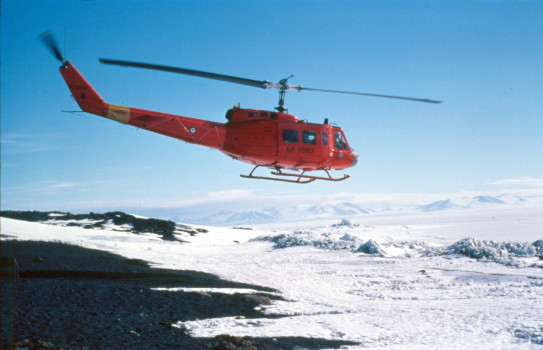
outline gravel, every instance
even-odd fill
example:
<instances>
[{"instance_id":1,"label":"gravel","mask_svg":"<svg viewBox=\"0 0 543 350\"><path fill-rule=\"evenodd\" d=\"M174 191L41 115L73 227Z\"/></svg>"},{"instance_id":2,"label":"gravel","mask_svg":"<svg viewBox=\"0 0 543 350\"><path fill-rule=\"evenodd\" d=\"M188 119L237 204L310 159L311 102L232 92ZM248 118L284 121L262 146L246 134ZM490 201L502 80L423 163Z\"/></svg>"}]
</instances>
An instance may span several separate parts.
<instances>
[{"instance_id":1,"label":"gravel","mask_svg":"<svg viewBox=\"0 0 543 350\"><path fill-rule=\"evenodd\" d=\"M179 321L232 316L251 318L269 317L254 308L280 298L269 288L226 281L213 275L194 271L182 271L150 268L143 260L130 260L111 253L60 243L48 242L4 240L1 244L2 258L15 257L19 267L19 280L15 283L9 278L4 267L1 281L2 331L0 345L2 349L240 349L336 348L354 343L320 339L298 338L242 338L225 335L211 339L191 337L184 329L173 326ZM260 292L252 295L237 294L161 291L151 289L159 287L249 288Z\"/></svg>"}]
</instances>

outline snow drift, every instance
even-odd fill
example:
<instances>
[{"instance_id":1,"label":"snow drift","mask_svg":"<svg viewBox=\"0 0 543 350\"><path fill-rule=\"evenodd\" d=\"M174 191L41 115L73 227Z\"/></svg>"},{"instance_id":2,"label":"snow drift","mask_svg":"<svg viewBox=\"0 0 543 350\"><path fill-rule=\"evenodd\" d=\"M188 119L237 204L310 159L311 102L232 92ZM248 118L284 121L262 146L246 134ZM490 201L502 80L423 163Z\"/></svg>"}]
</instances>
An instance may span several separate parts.
<instances>
[{"instance_id":1,"label":"snow drift","mask_svg":"<svg viewBox=\"0 0 543 350\"><path fill-rule=\"evenodd\" d=\"M501 242L489 240L480 240L473 238L466 238L444 247L439 245L416 241L397 241L387 238L380 241L373 239L364 240L363 235L358 235L356 230L352 229L350 233L313 231L302 230L289 233L283 233L258 237L252 241L264 241L273 243L274 249L283 249L293 247L308 246L320 249L331 250L346 250L357 253L380 257L400 257L439 256L443 255L450 256L462 256L483 261L488 261L508 265L543 267L543 252L543 240L538 240L534 242Z\"/></svg>"}]
</instances>

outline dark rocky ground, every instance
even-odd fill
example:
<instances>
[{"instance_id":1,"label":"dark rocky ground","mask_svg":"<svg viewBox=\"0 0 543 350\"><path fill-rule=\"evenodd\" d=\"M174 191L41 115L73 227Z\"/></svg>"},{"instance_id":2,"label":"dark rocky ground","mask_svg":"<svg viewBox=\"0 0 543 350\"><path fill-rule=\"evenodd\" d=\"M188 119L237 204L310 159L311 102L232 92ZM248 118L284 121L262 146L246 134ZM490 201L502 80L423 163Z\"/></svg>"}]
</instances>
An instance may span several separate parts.
<instances>
[{"instance_id":1,"label":"dark rocky ground","mask_svg":"<svg viewBox=\"0 0 543 350\"><path fill-rule=\"evenodd\" d=\"M13 219L34 222L42 222L46 221L54 223L63 222L65 226L80 227L87 229L103 229L106 224L110 223L118 226L125 225L121 231L139 234L144 232L158 234L165 240L174 241L178 239L174 236L178 230L193 234L207 231L204 229L188 229L180 227L173 221L151 218L144 218L118 211L102 213L74 214L68 212L52 211L17 211L5 210L0 212L0 216Z\"/></svg>"},{"instance_id":2,"label":"dark rocky ground","mask_svg":"<svg viewBox=\"0 0 543 350\"><path fill-rule=\"evenodd\" d=\"M181 271L150 268L144 261L130 260L114 254L60 243L10 240L0 242L2 258L15 257L19 266L19 281L13 284L4 267L1 282L1 314L2 332L0 345L2 349L244 349L338 348L353 343L320 339L298 338L259 338L220 336L210 339L194 338L182 329L172 326L175 322L216 317L237 316L249 318L267 317L254 308L259 305L268 303L276 297L269 288L226 281L210 274L192 271ZM262 291L255 295L156 291L151 289L157 287L186 287L249 288Z\"/></svg>"}]
</instances>

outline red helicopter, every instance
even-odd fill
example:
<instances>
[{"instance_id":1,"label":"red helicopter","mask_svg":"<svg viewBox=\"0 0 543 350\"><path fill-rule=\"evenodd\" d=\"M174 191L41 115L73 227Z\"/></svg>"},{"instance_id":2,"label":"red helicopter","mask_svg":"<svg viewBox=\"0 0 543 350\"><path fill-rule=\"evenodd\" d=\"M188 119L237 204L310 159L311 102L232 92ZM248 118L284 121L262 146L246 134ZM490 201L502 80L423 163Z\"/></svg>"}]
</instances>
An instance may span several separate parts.
<instances>
[{"instance_id":1,"label":"red helicopter","mask_svg":"<svg viewBox=\"0 0 543 350\"><path fill-rule=\"evenodd\" d=\"M339 181L347 179L349 175L337 178L331 177L329 170L340 170L357 165L358 153L350 147L342 129L329 124L326 118L323 124L308 123L287 112L284 103L285 93L290 90L301 91L318 91L390 98L431 103L442 103L434 100L312 88L288 85L287 82L292 76L275 83L182 68L151 64L107 59L100 59L101 63L171 72L224 81L266 89L271 88L279 90L279 103L274 111L247 109L243 109L235 106L226 112L227 123L221 123L106 103L71 63L63 58L51 32L46 32L40 37L61 63L60 72L78 105L83 111L192 143L217 149L234 159L255 165L249 175L239 175L245 178L272 180L299 183L308 183L317 180ZM258 167L272 168L272 176L257 176L253 174ZM324 171L327 176L318 176L306 173L317 170ZM298 172L283 172L284 168Z\"/></svg>"}]
</instances>

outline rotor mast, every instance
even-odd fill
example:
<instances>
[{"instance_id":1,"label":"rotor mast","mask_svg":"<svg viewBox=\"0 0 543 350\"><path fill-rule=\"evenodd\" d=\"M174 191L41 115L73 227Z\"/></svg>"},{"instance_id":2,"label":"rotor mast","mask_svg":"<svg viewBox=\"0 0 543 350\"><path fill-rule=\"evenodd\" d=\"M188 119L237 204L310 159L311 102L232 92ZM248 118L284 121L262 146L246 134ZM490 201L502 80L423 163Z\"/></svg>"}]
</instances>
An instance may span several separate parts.
<instances>
[{"instance_id":1,"label":"rotor mast","mask_svg":"<svg viewBox=\"0 0 543 350\"><path fill-rule=\"evenodd\" d=\"M274 108L278 111L282 113L288 111L284 106L285 95L287 90L289 90L290 85L287 85L287 81L295 75L291 74L290 76L279 81L279 102L277 107Z\"/></svg>"}]
</instances>

